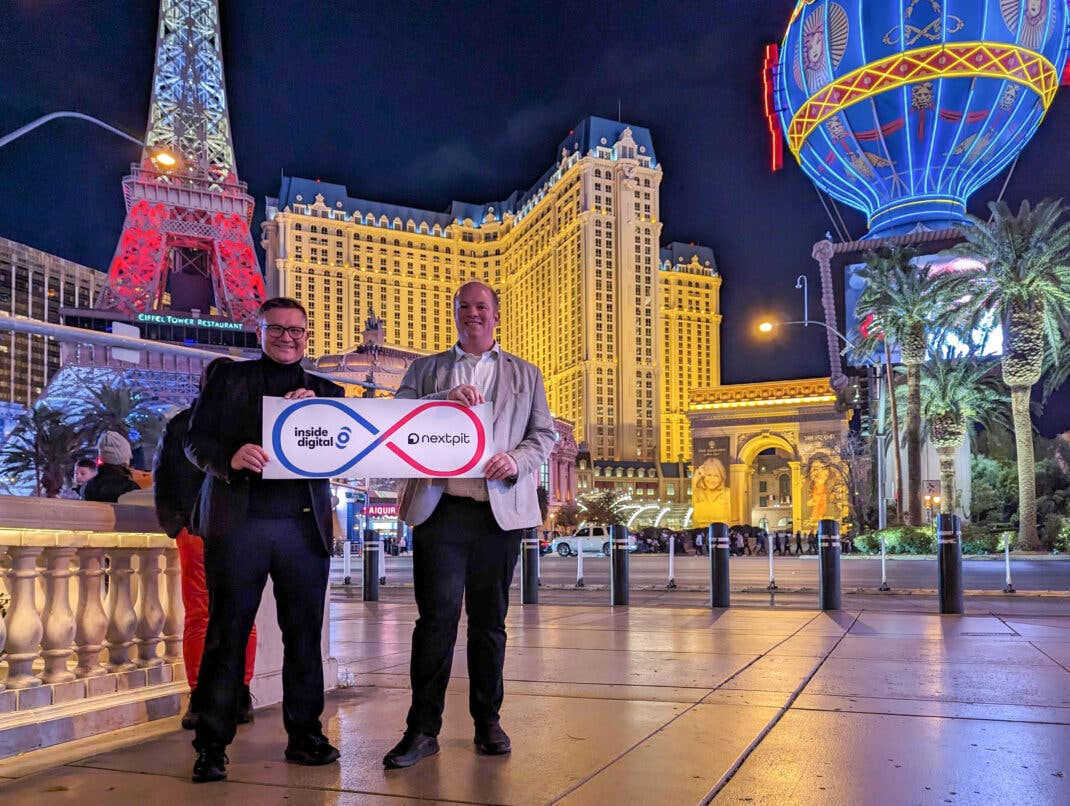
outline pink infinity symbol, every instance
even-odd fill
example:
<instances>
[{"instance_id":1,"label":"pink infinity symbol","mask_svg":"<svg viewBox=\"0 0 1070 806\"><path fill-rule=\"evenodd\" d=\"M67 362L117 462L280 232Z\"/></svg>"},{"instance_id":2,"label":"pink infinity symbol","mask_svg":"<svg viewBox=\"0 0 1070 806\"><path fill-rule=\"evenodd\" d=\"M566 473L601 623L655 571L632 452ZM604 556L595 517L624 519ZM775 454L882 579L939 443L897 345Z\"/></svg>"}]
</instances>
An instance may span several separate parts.
<instances>
[{"instance_id":1,"label":"pink infinity symbol","mask_svg":"<svg viewBox=\"0 0 1070 806\"><path fill-rule=\"evenodd\" d=\"M376 446L383 443L401 459L414 468L430 476L439 477L453 476L466 472L476 465L483 454L486 442L486 436L482 421L467 407L445 401L432 401L418 407L403 417L379 435L372 445ZM418 415L430 409L443 406L459 410L472 421L476 432L476 446L472 457L462 467L449 471L440 471L429 468L417 461L389 437Z\"/></svg>"}]
</instances>

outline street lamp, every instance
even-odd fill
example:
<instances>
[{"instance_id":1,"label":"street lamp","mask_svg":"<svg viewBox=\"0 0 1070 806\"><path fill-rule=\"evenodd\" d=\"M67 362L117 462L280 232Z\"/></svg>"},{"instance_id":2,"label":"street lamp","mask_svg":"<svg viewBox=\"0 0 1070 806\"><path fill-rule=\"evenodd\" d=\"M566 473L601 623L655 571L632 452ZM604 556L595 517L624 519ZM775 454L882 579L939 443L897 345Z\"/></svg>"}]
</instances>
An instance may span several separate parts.
<instances>
[{"instance_id":1,"label":"street lamp","mask_svg":"<svg viewBox=\"0 0 1070 806\"><path fill-rule=\"evenodd\" d=\"M87 121L141 147L145 145L143 141L95 117L82 113L70 111L59 111L42 116L0 138L0 149L33 130L53 120L63 118L70 118ZM175 167L178 163L178 158L169 150L162 148L157 148L152 155L153 161L166 168Z\"/></svg>"},{"instance_id":2,"label":"street lamp","mask_svg":"<svg viewBox=\"0 0 1070 806\"><path fill-rule=\"evenodd\" d=\"M885 458L888 435L883 428L883 409L885 398L883 392L882 371L884 366L867 355L861 358L862 363L873 368L876 382L878 414L878 431L876 435L878 446L877 471L878 503L878 528L882 531L887 527L887 502L884 494L885 488ZM766 320L759 323L758 330L762 333L771 333L775 327L791 325L815 325L821 327L837 336L845 345L840 354L856 349L856 345L844 334L824 321L810 319L808 312L808 283L805 275L801 275L796 278L795 288L803 291L804 319L781 322ZM881 536L882 579L880 590L890 590L886 582L885 563L885 540Z\"/></svg>"}]
</instances>

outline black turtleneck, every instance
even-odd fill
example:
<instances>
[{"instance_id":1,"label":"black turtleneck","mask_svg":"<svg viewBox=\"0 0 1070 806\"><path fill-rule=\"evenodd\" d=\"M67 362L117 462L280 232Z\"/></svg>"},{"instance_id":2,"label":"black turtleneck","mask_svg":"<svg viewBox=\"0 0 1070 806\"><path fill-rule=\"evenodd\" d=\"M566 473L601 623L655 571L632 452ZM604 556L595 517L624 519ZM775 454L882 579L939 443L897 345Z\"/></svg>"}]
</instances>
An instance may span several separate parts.
<instances>
[{"instance_id":1,"label":"black turtleneck","mask_svg":"<svg viewBox=\"0 0 1070 806\"><path fill-rule=\"evenodd\" d=\"M310 489L307 480L265 480L258 474L252 472L250 482L249 516L256 518L297 518L303 510L311 511ZM262 374L262 396L280 397L301 387L304 375L300 363L284 364L275 361L264 354L257 362Z\"/></svg>"}]
</instances>

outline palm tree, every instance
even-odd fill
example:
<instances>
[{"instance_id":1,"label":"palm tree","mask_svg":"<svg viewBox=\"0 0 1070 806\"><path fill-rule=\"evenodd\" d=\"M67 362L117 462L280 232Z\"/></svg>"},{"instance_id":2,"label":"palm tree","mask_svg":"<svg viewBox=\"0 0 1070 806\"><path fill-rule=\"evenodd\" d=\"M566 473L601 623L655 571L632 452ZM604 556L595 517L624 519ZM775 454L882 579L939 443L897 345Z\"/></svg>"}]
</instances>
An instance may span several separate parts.
<instances>
[{"instance_id":1,"label":"palm tree","mask_svg":"<svg viewBox=\"0 0 1070 806\"><path fill-rule=\"evenodd\" d=\"M892 340L899 347L901 360L906 367L907 383L906 417L904 438L907 457L907 474L909 485L906 496L907 524L921 526L921 405L920 390L921 368L927 358L930 332L951 325L957 313L954 303L965 296L967 284L960 274L934 272L929 266L915 267L912 262L917 252L909 247L880 248L865 255L866 265L857 275L867 283L856 305L856 316L861 320L870 319L871 327L856 349L867 356L872 353L879 339Z\"/></svg>"},{"instance_id":2,"label":"palm tree","mask_svg":"<svg viewBox=\"0 0 1070 806\"><path fill-rule=\"evenodd\" d=\"M1029 548L1038 546L1035 465L1030 400L1032 388L1041 378L1047 357L1057 352L1070 323L1070 223L1060 220L1066 210L1061 200L1047 199L1033 207L1025 200L1015 215L1005 202L989 202L990 220L969 216L973 226L962 230L965 241L953 250L958 254L970 256L984 264L984 268L966 272L974 287L971 304L976 320L996 318L1003 326L1002 378L1010 392L1017 457L1019 489L1020 545Z\"/></svg>"},{"instance_id":3,"label":"palm tree","mask_svg":"<svg viewBox=\"0 0 1070 806\"><path fill-rule=\"evenodd\" d=\"M987 426L1006 422L1006 397L1000 393L993 375L994 362L974 359L970 356L955 358L951 349L943 354L938 350L924 367L921 382L922 413L928 427L929 437L937 452L940 465L941 494L940 512L953 514L958 504L958 487L955 469L955 455L965 439L972 423L981 423Z\"/></svg>"},{"instance_id":4,"label":"palm tree","mask_svg":"<svg viewBox=\"0 0 1070 806\"><path fill-rule=\"evenodd\" d=\"M612 490L601 490L584 495L580 499L580 506L584 520L593 525L610 525L623 523L623 514L621 506L627 496Z\"/></svg>"},{"instance_id":5,"label":"palm tree","mask_svg":"<svg viewBox=\"0 0 1070 806\"><path fill-rule=\"evenodd\" d=\"M65 420L63 413L51 408L46 404L40 403L20 418L0 455L0 470L7 476L22 480L29 477L33 480L34 496L43 493L50 498L56 497L71 474L78 454L85 446L84 435L78 427Z\"/></svg>"},{"instance_id":6,"label":"palm tree","mask_svg":"<svg viewBox=\"0 0 1070 806\"><path fill-rule=\"evenodd\" d=\"M100 385L88 387L84 398L76 404L75 422L86 431L87 436L94 441L105 431L116 431L131 441L133 446L142 445L141 432L144 431L148 439L159 436L160 429L153 426L153 421L157 419L158 400L145 389L120 385ZM154 440L149 447L155 447Z\"/></svg>"}]
</instances>

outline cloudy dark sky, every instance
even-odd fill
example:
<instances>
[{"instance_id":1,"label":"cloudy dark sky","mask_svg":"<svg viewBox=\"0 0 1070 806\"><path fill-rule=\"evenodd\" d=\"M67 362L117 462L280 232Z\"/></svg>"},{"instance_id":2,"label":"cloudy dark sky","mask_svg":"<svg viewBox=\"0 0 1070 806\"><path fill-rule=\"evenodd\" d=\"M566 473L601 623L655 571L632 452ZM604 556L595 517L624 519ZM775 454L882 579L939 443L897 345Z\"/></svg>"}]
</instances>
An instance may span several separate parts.
<instances>
[{"instance_id":1,"label":"cloudy dark sky","mask_svg":"<svg viewBox=\"0 0 1070 806\"><path fill-rule=\"evenodd\" d=\"M556 145L576 122L592 113L622 119L650 127L665 176L661 191L665 240L697 241L713 246L723 278L723 377L727 383L828 373L821 331L801 329L773 344L754 339L752 325L761 314L801 315L801 298L793 288L795 275L806 272L818 286L810 245L831 228L812 185L790 159L782 172L770 174L759 82L763 44L779 40L794 0L709 0L671 3L621 2L333 2L225 0L221 4L227 84L239 171L262 212L264 196L276 193L281 172L344 183L355 196L443 211L451 200L488 201L529 186L554 159ZM139 136L144 131L153 65L156 4L148 0L0 0L0 132L7 132L44 113L68 109L97 116ZM80 121L53 123L0 151L0 235L103 269L110 261L123 216L120 181L139 149ZM1068 194L1070 163L1061 142L1070 128L1070 93L1063 92L1020 161L1007 190L1008 201ZM975 213L1000 190L1002 175L973 198ZM863 235L864 221L844 210L852 236Z\"/></svg>"}]
</instances>

